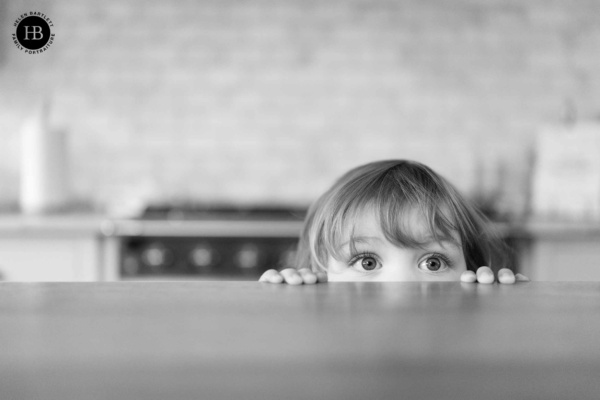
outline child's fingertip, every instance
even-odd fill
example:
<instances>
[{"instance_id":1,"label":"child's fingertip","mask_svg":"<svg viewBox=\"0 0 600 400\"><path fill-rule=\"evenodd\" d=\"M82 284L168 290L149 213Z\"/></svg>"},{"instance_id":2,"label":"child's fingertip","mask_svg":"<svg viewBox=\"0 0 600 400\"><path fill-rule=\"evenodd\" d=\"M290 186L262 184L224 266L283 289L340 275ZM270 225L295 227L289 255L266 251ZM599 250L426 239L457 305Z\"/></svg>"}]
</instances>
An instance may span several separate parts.
<instances>
[{"instance_id":1,"label":"child's fingertip","mask_svg":"<svg viewBox=\"0 0 600 400\"><path fill-rule=\"evenodd\" d=\"M474 283L476 280L477 279L475 274L474 272L469 270L462 273L460 278L461 282L466 283Z\"/></svg>"},{"instance_id":2,"label":"child's fingertip","mask_svg":"<svg viewBox=\"0 0 600 400\"><path fill-rule=\"evenodd\" d=\"M308 273L302 275L303 282L306 284L315 284L317 281L317 276L311 273L309 275Z\"/></svg>"},{"instance_id":3,"label":"child's fingertip","mask_svg":"<svg viewBox=\"0 0 600 400\"><path fill-rule=\"evenodd\" d=\"M297 274L293 274L295 275L290 275L286 277L285 278L285 282L290 285L299 285L303 283L303 280L301 276Z\"/></svg>"},{"instance_id":4,"label":"child's fingertip","mask_svg":"<svg viewBox=\"0 0 600 400\"><path fill-rule=\"evenodd\" d=\"M494 280L494 275L490 268L485 266L481 266L483 267L478 268L476 274L477 280L479 283L486 284L490 284L494 283L495 279Z\"/></svg>"},{"instance_id":5,"label":"child's fingertip","mask_svg":"<svg viewBox=\"0 0 600 400\"><path fill-rule=\"evenodd\" d=\"M520 273L518 273L515 275L516 281L521 282L529 282L530 280L529 278L524 275Z\"/></svg>"},{"instance_id":6,"label":"child's fingertip","mask_svg":"<svg viewBox=\"0 0 600 400\"><path fill-rule=\"evenodd\" d=\"M307 268L303 268L298 271L299 274L304 284L315 284L317 281L317 277L314 272Z\"/></svg>"},{"instance_id":7,"label":"child's fingertip","mask_svg":"<svg viewBox=\"0 0 600 400\"><path fill-rule=\"evenodd\" d=\"M516 280L514 276L510 276L504 275L506 276L499 276L498 279L499 283L504 284L513 284L517 281Z\"/></svg>"},{"instance_id":8,"label":"child's fingertip","mask_svg":"<svg viewBox=\"0 0 600 400\"><path fill-rule=\"evenodd\" d=\"M511 270L506 268L503 268L498 271L498 279L500 283L505 284L514 284L516 280L514 274Z\"/></svg>"},{"instance_id":9,"label":"child's fingertip","mask_svg":"<svg viewBox=\"0 0 600 400\"><path fill-rule=\"evenodd\" d=\"M263 273L258 280L260 282L266 283L270 283L272 282L271 275L268 271L264 273Z\"/></svg>"}]
</instances>

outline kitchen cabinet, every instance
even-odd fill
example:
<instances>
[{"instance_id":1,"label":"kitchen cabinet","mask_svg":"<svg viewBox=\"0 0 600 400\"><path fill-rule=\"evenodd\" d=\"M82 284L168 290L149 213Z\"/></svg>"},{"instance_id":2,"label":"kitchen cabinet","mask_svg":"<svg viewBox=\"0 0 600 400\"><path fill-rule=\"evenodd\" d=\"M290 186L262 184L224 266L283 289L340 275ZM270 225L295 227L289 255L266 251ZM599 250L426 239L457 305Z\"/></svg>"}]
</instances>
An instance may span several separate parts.
<instances>
[{"instance_id":1,"label":"kitchen cabinet","mask_svg":"<svg viewBox=\"0 0 600 400\"><path fill-rule=\"evenodd\" d=\"M0 280L9 281L93 281L104 280L104 271L103 264L106 257L104 253L105 240L101 234L101 220L96 218L50 217L29 217L17 216L9 217L3 216L0 220Z\"/></svg>"},{"instance_id":2,"label":"kitchen cabinet","mask_svg":"<svg viewBox=\"0 0 600 400\"><path fill-rule=\"evenodd\" d=\"M17 281L92 281L97 280L98 272L97 260L98 256L97 245L95 238L36 237L32 238L0 238L0 273L2 280Z\"/></svg>"}]
</instances>

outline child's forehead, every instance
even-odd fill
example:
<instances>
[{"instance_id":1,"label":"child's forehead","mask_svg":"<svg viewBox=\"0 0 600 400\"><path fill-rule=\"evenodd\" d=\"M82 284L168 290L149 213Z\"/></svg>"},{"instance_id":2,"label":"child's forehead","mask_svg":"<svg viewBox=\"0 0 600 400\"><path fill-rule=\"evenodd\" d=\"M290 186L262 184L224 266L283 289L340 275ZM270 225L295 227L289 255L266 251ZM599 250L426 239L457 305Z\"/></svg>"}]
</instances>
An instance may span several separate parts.
<instances>
[{"instance_id":1,"label":"child's forehead","mask_svg":"<svg viewBox=\"0 0 600 400\"><path fill-rule=\"evenodd\" d=\"M375 234L383 234L379 212L373 207L367 206L357 212L355 218L348 222L344 228L344 236L348 237L353 236L372 236ZM425 239L430 238L431 234L428 223L425 217L417 208L413 207L404 211L401 223L403 228L410 229L411 235L417 239Z\"/></svg>"},{"instance_id":2,"label":"child's forehead","mask_svg":"<svg viewBox=\"0 0 600 400\"><path fill-rule=\"evenodd\" d=\"M345 241L360 237L374 237L385 238L386 236L382 228L381 213L375 207L367 206L356 212L355 216L347 221L342 232L342 239ZM404 209L400 218L398 218L398 227L405 235L409 236L417 242L424 243L435 241L434 232L432 232L430 223L422 211L417 207L412 207ZM451 240L460 243L459 235L457 231L453 231Z\"/></svg>"}]
</instances>

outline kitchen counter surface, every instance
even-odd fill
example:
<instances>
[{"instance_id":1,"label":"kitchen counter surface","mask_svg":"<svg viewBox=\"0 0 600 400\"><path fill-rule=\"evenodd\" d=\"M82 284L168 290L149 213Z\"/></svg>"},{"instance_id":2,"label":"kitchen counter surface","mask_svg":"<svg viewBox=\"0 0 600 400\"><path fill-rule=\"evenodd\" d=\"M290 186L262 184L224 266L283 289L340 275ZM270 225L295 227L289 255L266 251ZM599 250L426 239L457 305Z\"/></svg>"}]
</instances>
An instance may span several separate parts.
<instances>
[{"instance_id":1,"label":"kitchen counter surface","mask_svg":"<svg viewBox=\"0 0 600 400\"><path fill-rule=\"evenodd\" d=\"M74 236L83 235L101 235L110 226L107 219L101 215L91 214L65 214L43 215L0 214L0 236L39 235L69 235Z\"/></svg>"},{"instance_id":2,"label":"kitchen counter surface","mask_svg":"<svg viewBox=\"0 0 600 400\"><path fill-rule=\"evenodd\" d=\"M369 398L476 399L598 399L600 388L597 373L600 369L600 283L527 283L510 286L451 283L335 283L297 287L250 282L131 282L121 283L35 284L1 283L0 292L0 393L4 399L193 399L365 399Z\"/></svg>"},{"instance_id":3,"label":"kitchen counter surface","mask_svg":"<svg viewBox=\"0 0 600 400\"><path fill-rule=\"evenodd\" d=\"M68 214L38 215L0 214L0 236L39 235L79 235L83 234L105 236L226 236L239 235L289 237L297 237L300 233L302 226L302 220L251 220L237 219L167 220L155 220L123 219L111 218L97 214Z\"/></svg>"},{"instance_id":4,"label":"kitchen counter surface","mask_svg":"<svg viewBox=\"0 0 600 400\"><path fill-rule=\"evenodd\" d=\"M107 236L200 236L211 235L222 236L241 235L294 237L299 235L303 224L302 220L291 220L213 219L183 220L177 219L149 220L130 218L113 218L100 214L67 214L40 215L0 214L0 236L48 234L77 235L83 234ZM521 222L498 222L494 223L500 236L518 238L579 239L600 238L600 222L531 221Z\"/></svg>"}]
</instances>

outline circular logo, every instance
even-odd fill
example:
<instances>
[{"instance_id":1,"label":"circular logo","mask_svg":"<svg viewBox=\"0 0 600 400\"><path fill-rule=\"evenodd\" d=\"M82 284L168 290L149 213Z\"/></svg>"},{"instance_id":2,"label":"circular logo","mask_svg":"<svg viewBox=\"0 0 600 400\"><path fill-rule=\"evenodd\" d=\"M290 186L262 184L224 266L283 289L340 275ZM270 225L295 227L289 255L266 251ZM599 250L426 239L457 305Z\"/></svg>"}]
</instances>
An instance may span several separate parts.
<instances>
[{"instance_id":1,"label":"circular logo","mask_svg":"<svg viewBox=\"0 0 600 400\"><path fill-rule=\"evenodd\" d=\"M55 36L50 29L54 26L51 20L44 14L37 12L30 12L30 13L19 16L13 25L17 28L13 34L13 42L19 49L30 54L37 54L46 51L53 42Z\"/></svg>"}]
</instances>

